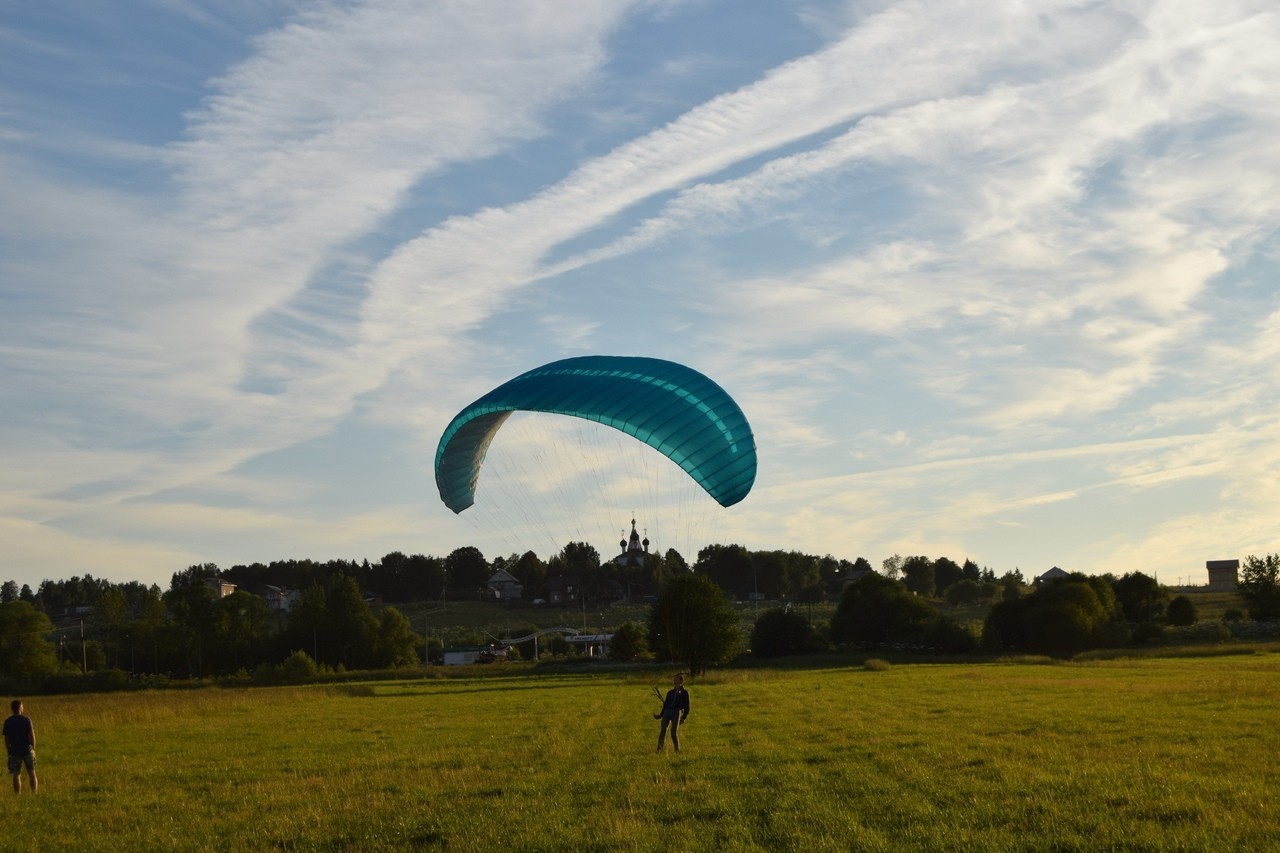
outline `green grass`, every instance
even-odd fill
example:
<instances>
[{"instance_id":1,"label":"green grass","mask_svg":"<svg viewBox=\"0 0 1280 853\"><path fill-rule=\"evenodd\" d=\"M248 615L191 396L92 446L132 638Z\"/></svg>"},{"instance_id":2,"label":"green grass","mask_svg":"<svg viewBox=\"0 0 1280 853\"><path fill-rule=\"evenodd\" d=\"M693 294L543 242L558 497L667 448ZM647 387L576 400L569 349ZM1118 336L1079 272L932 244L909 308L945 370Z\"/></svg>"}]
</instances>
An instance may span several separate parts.
<instances>
[{"instance_id":1,"label":"green grass","mask_svg":"<svg viewBox=\"0 0 1280 853\"><path fill-rule=\"evenodd\" d=\"M335 686L217 689L24 698L37 727L42 790L35 796L1 796L0 817L18 849L47 850L658 850L1211 850L1280 848L1276 710L1280 703L1280 653L1048 663L857 664L815 669L724 670L690 681L693 708L680 755L654 755L652 675L609 673L432 678Z\"/></svg>"}]
</instances>

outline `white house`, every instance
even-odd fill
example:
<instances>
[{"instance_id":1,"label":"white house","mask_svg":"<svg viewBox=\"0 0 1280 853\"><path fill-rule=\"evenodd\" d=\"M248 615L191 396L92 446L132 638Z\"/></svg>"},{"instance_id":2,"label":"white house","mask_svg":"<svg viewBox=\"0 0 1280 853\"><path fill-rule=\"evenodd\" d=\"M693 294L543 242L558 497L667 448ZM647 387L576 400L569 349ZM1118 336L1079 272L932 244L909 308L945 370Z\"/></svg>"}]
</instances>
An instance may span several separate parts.
<instances>
[{"instance_id":1,"label":"white house","mask_svg":"<svg viewBox=\"0 0 1280 853\"><path fill-rule=\"evenodd\" d=\"M487 586L499 600L519 600L523 593L523 584L515 577L504 570L497 570L487 581Z\"/></svg>"},{"instance_id":2,"label":"white house","mask_svg":"<svg viewBox=\"0 0 1280 853\"><path fill-rule=\"evenodd\" d=\"M237 587L235 584L223 580L219 577L205 578L205 583L214 597L219 599L227 597L236 591Z\"/></svg>"},{"instance_id":3,"label":"white house","mask_svg":"<svg viewBox=\"0 0 1280 853\"><path fill-rule=\"evenodd\" d=\"M266 585L262 596L267 603L269 612L276 613L276 612L285 613L290 612L292 607L300 595L299 591L271 585Z\"/></svg>"}]
</instances>

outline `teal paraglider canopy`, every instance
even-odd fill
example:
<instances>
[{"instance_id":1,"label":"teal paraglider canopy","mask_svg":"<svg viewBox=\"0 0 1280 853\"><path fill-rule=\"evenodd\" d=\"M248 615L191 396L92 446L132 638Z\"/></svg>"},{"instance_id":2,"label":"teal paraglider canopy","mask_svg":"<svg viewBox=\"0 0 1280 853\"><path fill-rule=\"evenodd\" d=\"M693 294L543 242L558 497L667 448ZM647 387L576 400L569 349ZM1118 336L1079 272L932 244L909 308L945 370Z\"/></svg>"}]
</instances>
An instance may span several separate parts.
<instances>
[{"instance_id":1,"label":"teal paraglider canopy","mask_svg":"<svg viewBox=\"0 0 1280 853\"><path fill-rule=\"evenodd\" d=\"M681 468L722 506L728 507L744 499L754 484L757 462L753 432L740 407L718 384L699 372L681 364L653 358L594 355L564 359L530 370L491 390L456 415L443 432L436 454L435 475L442 502L457 514L472 506L484 456L499 429L514 411L539 412L578 417L613 427L658 450Z\"/></svg>"}]
</instances>

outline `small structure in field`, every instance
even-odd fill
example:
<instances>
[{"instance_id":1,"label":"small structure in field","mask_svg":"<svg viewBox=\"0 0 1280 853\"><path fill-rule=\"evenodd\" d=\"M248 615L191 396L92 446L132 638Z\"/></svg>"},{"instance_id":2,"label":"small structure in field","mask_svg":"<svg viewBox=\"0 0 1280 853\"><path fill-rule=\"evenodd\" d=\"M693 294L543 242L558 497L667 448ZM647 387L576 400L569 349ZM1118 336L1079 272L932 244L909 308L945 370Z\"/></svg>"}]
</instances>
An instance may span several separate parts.
<instances>
[{"instance_id":1,"label":"small structure in field","mask_svg":"<svg viewBox=\"0 0 1280 853\"><path fill-rule=\"evenodd\" d=\"M1209 589L1213 591L1235 591L1238 580L1239 559L1229 560L1210 560L1206 562L1209 578Z\"/></svg>"}]
</instances>

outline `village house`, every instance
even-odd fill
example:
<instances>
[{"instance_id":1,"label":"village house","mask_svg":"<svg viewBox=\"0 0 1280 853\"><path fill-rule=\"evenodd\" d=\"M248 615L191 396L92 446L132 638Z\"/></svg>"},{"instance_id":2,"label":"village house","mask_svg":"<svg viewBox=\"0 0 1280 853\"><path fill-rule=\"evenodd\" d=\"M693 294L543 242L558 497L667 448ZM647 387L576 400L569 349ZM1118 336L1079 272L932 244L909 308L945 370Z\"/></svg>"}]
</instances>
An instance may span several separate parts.
<instances>
[{"instance_id":1,"label":"village house","mask_svg":"<svg viewBox=\"0 0 1280 853\"><path fill-rule=\"evenodd\" d=\"M1238 581L1239 560L1234 558L1229 560L1210 560L1206 562L1209 581L1209 589L1215 591L1235 591Z\"/></svg>"},{"instance_id":2,"label":"village house","mask_svg":"<svg viewBox=\"0 0 1280 853\"><path fill-rule=\"evenodd\" d=\"M518 579L505 570L498 570L487 579L487 588L492 591L495 598L499 600L512 601L520 600L522 598L524 586Z\"/></svg>"},{"instance_id":3,"label":"village house","mask_svg":"<svg viewBox=\"0 0 1280 853\"><path fill-rule=\"evenodd\" d=\"M1050 569L1035 579L1035 584L1040 584L1048 581L1066 578L1069 576L1069 573L1058 567L1055 566Z\"/></svg>"}]
</instances>

